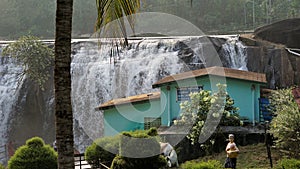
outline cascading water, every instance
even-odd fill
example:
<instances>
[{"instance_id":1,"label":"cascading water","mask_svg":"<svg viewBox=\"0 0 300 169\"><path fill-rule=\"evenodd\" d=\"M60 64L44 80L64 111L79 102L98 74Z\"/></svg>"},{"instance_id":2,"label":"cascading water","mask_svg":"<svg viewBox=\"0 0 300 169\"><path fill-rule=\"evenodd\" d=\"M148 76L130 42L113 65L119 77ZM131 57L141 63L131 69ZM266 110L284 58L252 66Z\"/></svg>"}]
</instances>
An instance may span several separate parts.
<instances>
[{"instance_id":1,"label":"cascading water","mask_svg":"<svg viewBox=\"0 0 300 169\"><path fill-rule=\"evenodd\" d=\"M75 143L77 148L81 153L90 144L93 139L101 137L103 129L101 112L94 109L98 105L111 99L152 92L152 84L165 76L213 65L212 56L218 55L213 46L209 44L209 40L203 42L203 37L176 37L172 38L154 38L130 40L128 47L124 48L117 46L112 47L111 42L103 42L101 47L98 46L98 40L83 40L73 41L71 70L72 78L72 100L74 116ZM10 108L14 102L16 89L17 80L15 74L20 71L13 62L5 61L1 58L0 72L1 74L0 82L1 86L0 92L1 96L0 103L1 107L0 114L1 137L0 144L6 144L7 138L10 134L7 128L7 124L10 117L11 112ZM223 55L229 55L238 57L242 54L246 56L246 53L240 52L228 51L233 45L235 49L244 48L238 42L225 45L230 42L227 41L218 52L223 52ZM235 66L231 68L246 68L246 63L237 63L243 59L230 59L226 61L226 67L230 67L231 64ZM232 36L224 38L229 40Z\"/></svg>"},{"instance_id":2,"label":"cascading water","mask_svg":"<svg viewBox=\"0 0 300 169\"><path fill-rule=\"evenodd\" d=\"M17 98L19 93L18 88L18 84L20 84L23 82L20 82L18 76L21 72L22 71L22 67L17 65L17 61L12 58L6 57L1 57L1 54L0 57L0 96L1 94L0 101L0 144L1 148L2 146L6 147L9 132L8 125L10 118L11 113L16 102L16 98ZM0 156L0 163L4 163L6 159L6 157L2 157ZM2 52L3 46L1 46L0 49L0 53ZM7 154L1 154L2 156L4 155L5 156Z\"/></svg>"},{"instance_id":3,"label":"cascading water","mask_svg":"<svg viewBox=\"0 0 300 169\"><path fill-rule=\"evenodd\" d=\"M228 67L235 69L244 70L248 71L247 64L247 55L245 47L242 43L242 42L238 40L238 37L227 38L227 43L224 43L222 46L222 51L221 53L225 58L223 62L227 62L224 64Z\"/></svg>"}]
</instances>

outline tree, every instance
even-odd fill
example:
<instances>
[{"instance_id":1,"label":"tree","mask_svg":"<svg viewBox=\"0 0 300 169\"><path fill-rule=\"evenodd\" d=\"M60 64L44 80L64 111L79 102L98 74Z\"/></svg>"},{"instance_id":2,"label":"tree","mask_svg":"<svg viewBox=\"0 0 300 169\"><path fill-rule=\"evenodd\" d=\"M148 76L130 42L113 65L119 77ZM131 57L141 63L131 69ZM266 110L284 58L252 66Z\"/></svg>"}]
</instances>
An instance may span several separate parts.
<instances>
[{"instance_id":1,"label":"tree","mask_svg":"<svg viewBox=\"0 0 300 169\"><path fill-rule=\"evenodd\" d=\"M226 85L218 84L218 91L211 95L211 91L202 90L197 93L190 93L190 101L186 101L180 104L182 111L179 120L174 121L175 125L187 126L187 129L189 129L189 133L187 137L191 142L193 144L200 142L199 137L204 135L211 134L215 131L208 131L214 129L210 127L203 128L204 126L211 125L219 126L219 124L224 125L230 125L235 126L240 125L239 115L237 114L238 108L234 106L234 99L230 98L226 91ZM208 123L207 125L203 124Z\"/></svg>"},{"instance_id":2,"label":"tree","mask_svg":"<svg viewBox=\"0 0 300 169\"><path fill-rule=\"evenodd\" d=\"M55 98L55 112L56 134L56 140L58 155L58 168L65 169L74 169L74 149L73 126L73 116L71 100L71 75L70 71L71 67L71 44L72 22L73 0L57 0L56 17L55 52L54 80Z\"/></svg>"},{"instance_id":3,"label":"tree","mask_svg":"<svg viewBox=\"0 0 300 169\"><path fill-rule=\"evenodd\" d=\"M58 168L69 169L74 168L74 149L73 126L73 116L71 100L71 76L70 72L71 58L71 44L72 22L73 4L73 0L57 0L56 17L55 52L54 84L55 94L55 108L56 130L56 139L58 154ZM97 29L99 29L108 22L123 16L135 13L139 7L139 0L96 0L98 12ZM119 25L124 28L123 24Z\"/></svg>"},{"instance_id":4,"label":"tree","mask_svg":"<svg viewBox=\"0 0 300 169\"><path fill-rule=\"evenodd\" d=\"M300 157L300 112L297 104L294 100L291 88L288 89L282 89L273 91L270 97L271 105L270 103L271 111L274 115L274 116L270 124L270 131L276 139L275 143L277 147L283 150L293 157L298 158Z\"/></svg>"},{"instance_id":5,"label":"tree","mask_svg":"<svg viewBox=\"0 0 300 169\"><path fill-rule=\"evenodd\" d=\"M52 70L54 54L53 49L52 49L40 41L37 37L31 36L24 36L20 38L17 41L10 44L4 48L3 53L5 55L7 55L16 58L23 67L23 70L21 76L20 75L21 80L26 75L37 84L38 84L41 89L44 90L44 86L45 82L49 79L51 74L52 74Z\"/></svg>"}]
</instances>

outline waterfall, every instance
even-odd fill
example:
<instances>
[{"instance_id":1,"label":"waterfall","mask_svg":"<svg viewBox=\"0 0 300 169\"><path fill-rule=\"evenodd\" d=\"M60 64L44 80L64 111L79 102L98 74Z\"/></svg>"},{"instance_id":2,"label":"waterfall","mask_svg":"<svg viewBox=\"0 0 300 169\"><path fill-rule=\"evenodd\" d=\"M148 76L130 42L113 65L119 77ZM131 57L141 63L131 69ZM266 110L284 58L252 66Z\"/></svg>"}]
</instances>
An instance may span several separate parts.
<instances>
[{"instance_id":1,"label":"waterfall","mask_svg":"<svg viewBox=\"0 0 300 169\"><path fill-rule=\"evenodd\" d=\"M103 135L102 113L94 109L101 104L111 99L125 97L155 91L159 89L152 89L152 84L166 76L200 68L207 66L223 66L214 61L213 57L222 54L224 58L229 58L224 62L221 56L222 63L227 62L225 66L240 69L246 69L246 53L241 43L237 39L234 44L229 40L232 36L228 37L221 37L226 40L220 44L221 50L215 50L214 46L204 37L185 37L133 39L129 41L129 46L125 48L109 41L103 42L100 48L97 40L73 40L72 45L72 61L71 66L72 88L72 101L74 116L75 146L81 152L85 151L86 146L90 145L91 141ZM1 96L0 101L0 136L0 146L6 143L11 131L8 130L7 124L11 118L12 110L11 108L16 101L17 83L17 75L22 70L11 59L0 55L1 62L0 65L0 92ZM53 97L49 91L49 98Z\"/></svg>"},{"instance_id":2,"label":"waterfall","mask_svg":"<svg viewBox=\"0 0 300 169\"><path fill-rule=\"evenodd\" d=\"M224 56L225 57L224 62L227 62L224 64L228 67L235 69L244 70L248 71L247 64L247 55L245 47L242 43L242 42L238 40L238 37L232 37L227 39L227 42L222 45L222 53Z\"/></svg>"},{"instance_id":3,"label":"waterfall","mask_svg":"<svg viewBox=\"0 0 300 169\"><path fill-rule=\"evenodd\" d=\"M8 127L8 125L10 118L11 112L12 112L16 102L16 98L17 98L19 93L17 89L18 82L19 83L23 83L18 81L18 76L21 72L22 71L22 67L17 65L16 61L12 58L8 57L1 57L1 54L0 56L0 96L1 94L0 101L0 144L1 148L2 146L6 147L7 142L8 138L8 133L11 132ZM6 157L0 157L0 163L4 164L6 162L1 160L6 160ZM0 49L0 53L2 52L3 46L1 46Z\"/></svg>"}]
</instances>

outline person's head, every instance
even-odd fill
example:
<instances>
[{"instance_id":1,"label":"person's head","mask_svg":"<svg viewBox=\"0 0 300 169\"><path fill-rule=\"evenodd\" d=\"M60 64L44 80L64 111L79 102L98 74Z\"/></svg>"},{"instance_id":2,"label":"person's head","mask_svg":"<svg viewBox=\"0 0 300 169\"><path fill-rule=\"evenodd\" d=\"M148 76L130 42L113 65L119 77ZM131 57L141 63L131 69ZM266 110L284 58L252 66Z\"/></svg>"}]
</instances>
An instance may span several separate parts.
<instances>
[{"instance_id":1,"label":"person's head","mask_svg":"<svg viewBox=\"0 0 300 169\"><path fill-rule=\"evenodd\" d=\"M233 134L229 134L229 141L232 142L234 141L234 135Z\"/></svg>"}]
</instances>

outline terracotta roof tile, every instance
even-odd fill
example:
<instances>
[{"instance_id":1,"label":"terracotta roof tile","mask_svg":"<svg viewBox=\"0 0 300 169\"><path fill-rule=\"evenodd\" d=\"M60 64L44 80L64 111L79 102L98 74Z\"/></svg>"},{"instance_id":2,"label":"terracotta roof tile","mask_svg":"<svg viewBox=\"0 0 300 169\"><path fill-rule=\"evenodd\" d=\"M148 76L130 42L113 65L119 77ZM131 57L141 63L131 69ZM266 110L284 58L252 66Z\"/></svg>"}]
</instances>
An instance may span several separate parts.
<instances>
[{"instance_id":1,"label":"terracotta roof tile","mask_svg":"<svg viewBox=\"0 0 300 169\"><path fill-rule=\"evenodd\" d=\"M225 77L238 79L262 83L266 83L266 75L261 73L252 72L222 67L208 67L210 68L200 69L196 70L168 76L160 80L152 85L153 88L157 88L163 84L186 79L204 76L209 75L223 76Z\"/></svg>"},{"instance_id":2,"label":"terracotta roof tile","mask_svg":"<svg viewBox=\"0 0 300 169\"><path fill-rule=\"evenodd\" d=\"M157 99L161 98L160 97L160 92L152 92L154 93L143 94L134 96L130 96L125 98L120 98L111 100L102 104L98 107L95 109L101 110L106 109L113 106L118 105L133 103L138 102L150 100Z\"/></svg>"}]
</instances>

